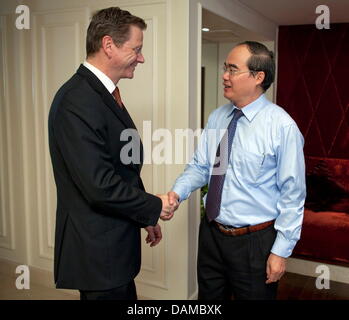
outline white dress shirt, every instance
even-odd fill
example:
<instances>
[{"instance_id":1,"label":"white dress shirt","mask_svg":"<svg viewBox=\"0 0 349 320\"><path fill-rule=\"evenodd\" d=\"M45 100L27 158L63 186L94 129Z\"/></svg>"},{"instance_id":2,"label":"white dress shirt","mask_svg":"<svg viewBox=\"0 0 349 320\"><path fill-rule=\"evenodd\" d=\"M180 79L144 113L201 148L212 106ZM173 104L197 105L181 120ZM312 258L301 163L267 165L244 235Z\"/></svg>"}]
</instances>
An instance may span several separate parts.
<instances>
[{"instance_id":1,"label":"white dress shirt","mask_svg":"<svg viewBox=\"0 0 349 320\"><path fill-rule=\"evenodd\" d=\"M113 82L107 75L91 64L86 61L82 64L87 68L101 81L108 91L112 94L116 87L116 86Z\"/></svg>"}]
</instances>

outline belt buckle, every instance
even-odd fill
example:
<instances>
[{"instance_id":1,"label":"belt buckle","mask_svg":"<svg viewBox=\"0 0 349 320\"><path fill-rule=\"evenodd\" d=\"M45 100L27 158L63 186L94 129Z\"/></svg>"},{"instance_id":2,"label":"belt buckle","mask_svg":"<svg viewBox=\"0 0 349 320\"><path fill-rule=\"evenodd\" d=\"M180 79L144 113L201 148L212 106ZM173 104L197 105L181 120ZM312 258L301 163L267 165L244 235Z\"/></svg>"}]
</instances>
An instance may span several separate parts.
<instances>
[{"instance_id":1,"label":"belt buckle","mask_svg":"<svg viewBox=\"0 0 349 320\"><path fill-rule=\"evenodd\" d=\"M221 224L221 227L222 225L224 229L228 231L235 230L236 228L232 226L228 226Z\"/></svg>"}]
</instances>

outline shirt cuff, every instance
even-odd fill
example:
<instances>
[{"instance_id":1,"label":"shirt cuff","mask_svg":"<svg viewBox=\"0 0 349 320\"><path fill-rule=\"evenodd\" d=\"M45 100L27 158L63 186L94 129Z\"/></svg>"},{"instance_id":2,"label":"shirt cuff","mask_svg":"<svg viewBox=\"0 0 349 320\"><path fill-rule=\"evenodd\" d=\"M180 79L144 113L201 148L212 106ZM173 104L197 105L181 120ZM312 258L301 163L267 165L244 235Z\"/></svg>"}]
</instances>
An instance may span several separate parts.
<instances>
[{"instance_id":1,"label":"shirt cuff","mask_svg":"<svg viewBox=\"0 0 349 320\"><path fill-rule=\"evenodd\" d=\"M181 202L189 198L189 197L191 193L190 191L186 190L184 190L188 188L184 188L176 185L174 187L173 185L172 191L173 191L178 194L179 198L179 202Z\"/></svg>"},{"instance_id":2,"label":"shirt cuff","mask_svg":"<svg viewBox=\"0 0 349 320\"><path fill-rule=\"evenodd\" d=\"M273 246L271 250L272 253L279 256L286 258L288 258L292 253L294 246L295 248L296 242L297 241L286 239L281 232L277 232L277 236Z\"/></svg>"}]
</instances>

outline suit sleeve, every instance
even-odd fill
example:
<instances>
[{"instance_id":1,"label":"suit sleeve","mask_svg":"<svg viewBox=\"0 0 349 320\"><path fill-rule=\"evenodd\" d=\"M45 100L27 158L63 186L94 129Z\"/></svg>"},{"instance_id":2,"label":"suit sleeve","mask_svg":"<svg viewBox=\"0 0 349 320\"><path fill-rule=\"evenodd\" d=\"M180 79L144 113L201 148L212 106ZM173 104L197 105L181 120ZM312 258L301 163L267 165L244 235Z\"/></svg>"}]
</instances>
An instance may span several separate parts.
<instances>
[{"instance_id":1,"label":"suit sleeve","mask_svg":"<svg viewBox=\"0 0 349 320\"><path fill-rule=\"evenodd\" d=\"M97 108L88 108L81 106L77 106L64 100L57 113L53 124L54 136L65 162L69 172L74 182L80 190L91 207L98 212L119 215L145 225L156 225L162 208L162 203L161 199L140 189L134 187L122 179L120 175L116 172L112 160L108 147L108 141L106 123L104 117Z\"/></svg>"}]
</instances>

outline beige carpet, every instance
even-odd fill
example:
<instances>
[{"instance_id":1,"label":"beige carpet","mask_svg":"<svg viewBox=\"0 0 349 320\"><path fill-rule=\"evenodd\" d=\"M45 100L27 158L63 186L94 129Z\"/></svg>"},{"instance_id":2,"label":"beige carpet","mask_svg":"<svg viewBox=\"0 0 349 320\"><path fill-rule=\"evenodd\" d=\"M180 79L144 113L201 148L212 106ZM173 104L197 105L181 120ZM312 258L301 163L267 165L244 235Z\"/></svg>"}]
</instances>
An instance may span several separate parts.
<instances>
[{"instance_id":1,"label":"beige carpet","mask_svg":"<svg viewBox=\"0 0 349 320\"><path fill-rule=\"evenodd\" d=\"M30 289L26 289L18 290L15 285L16 277L10 278L12 277L0 273L0 300L78 300L80 295L76 292L69 293L64 290L60 290L39 285L35 284L30 284Z\"/></svg>"}]
</instances>

